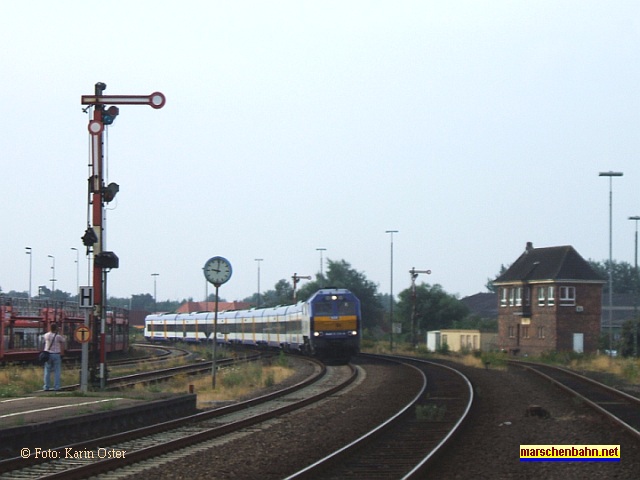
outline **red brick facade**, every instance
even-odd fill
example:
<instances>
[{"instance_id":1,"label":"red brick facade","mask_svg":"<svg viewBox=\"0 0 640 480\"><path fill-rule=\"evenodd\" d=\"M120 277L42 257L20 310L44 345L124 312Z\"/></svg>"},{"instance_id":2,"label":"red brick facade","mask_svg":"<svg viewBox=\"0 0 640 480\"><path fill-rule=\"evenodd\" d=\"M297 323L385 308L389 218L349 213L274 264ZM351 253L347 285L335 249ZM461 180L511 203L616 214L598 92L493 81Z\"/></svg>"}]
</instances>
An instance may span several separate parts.
<instances>
[{"instance_id":1,"label":"red brick facade","mask_svg":"<svg viewBox=\"0 0 640 480\"><path fill-rule=\"evenodd\" d=\"M526 252L503 274L494 282L498 295L498 345L509 352L519 355L535 355L550 351L582 351L590 354L596 351L600 332L602 292L603 281L577 253L572 247L556 247L535 249L529 244Z\"/></svg>"}]
</instances>

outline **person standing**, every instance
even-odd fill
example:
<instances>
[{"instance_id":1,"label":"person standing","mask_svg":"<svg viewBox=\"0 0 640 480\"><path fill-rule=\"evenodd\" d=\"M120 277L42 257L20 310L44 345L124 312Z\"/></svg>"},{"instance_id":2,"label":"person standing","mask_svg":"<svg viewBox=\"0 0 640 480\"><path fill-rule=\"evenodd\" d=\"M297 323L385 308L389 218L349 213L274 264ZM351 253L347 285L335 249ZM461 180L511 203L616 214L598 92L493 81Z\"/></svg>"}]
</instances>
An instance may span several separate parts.
<instances>
[{"instance_id":1,"label":"person standing","mask_svg":"<svg viewBox=\"0 0 640 480\"><path fill-rule=\"evenodd\" d=\"M65 337L58 332L58 325L55 323L50 323L50 331L43 336L44 342L44 349L50 353L48 361L44 363L44 385L43 389L46 391L50 390L50 378L53 370L54 376L54 390L56 391L60 390L61 371L61 360L64 353L66 342Z\"/></svg>"}]
</instances>

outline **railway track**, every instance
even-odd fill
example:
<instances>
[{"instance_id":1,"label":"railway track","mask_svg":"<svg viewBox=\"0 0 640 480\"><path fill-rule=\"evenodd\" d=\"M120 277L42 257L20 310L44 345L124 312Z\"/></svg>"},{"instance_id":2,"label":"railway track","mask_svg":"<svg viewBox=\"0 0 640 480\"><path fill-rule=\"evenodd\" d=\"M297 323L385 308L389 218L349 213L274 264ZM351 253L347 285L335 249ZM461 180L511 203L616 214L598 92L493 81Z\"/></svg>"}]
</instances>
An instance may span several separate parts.
<instances>
[{"instance_id":1,"label":"railway track","mask_svg":"<svg viewBox=\"0 0 640 480\"><path fill-rule=\"evenodd\" d=\"M464 375L449 367L418 359L367 355L371 358L379 358L404 364L418 370L424 379L423 386L414 398L393 416L353 442L309 466L289 476L287 480L300 479L339 479L356 478L379 479L408 479L419 478L429 463L459 429L467 415L473 401L473 389L469 381Z\"/></svg>"},{"instance_id":2,"label":"railway track","mask_svg":"<svg viewBox=\"0 0 640 480\"><path fill-rule=\"evenodd\" d=\"M640 399L569 370L559 367L536 363L512 360L510 364L533 372L545 378L597 411L610 421L618 425L640 441Z\"/></svg>"},{"instance_id":3,"label":"railway track","mask_svg":"<svg viewBox=\"0 0 640 480\"><path fill-rule=\"evenodd\" d=\"M350 366L324 368L317 367L315 375L308 379L284 390L258 398L194 415L190 417L73 445L52 449L48 459L36 459L32 456L26 460L18 458L0 462L0 471L2 478L13 479L33 478L64 479L84 478L116 469L124 476L139 474L141 468L153 468L182 454L187 455L201 448L210 448L210 442L223 435L238 435L240 431L318 401L344 388L356 379L357 370ZM140 465L146 461L148 466Z\"/></svg>"}]
</instances>

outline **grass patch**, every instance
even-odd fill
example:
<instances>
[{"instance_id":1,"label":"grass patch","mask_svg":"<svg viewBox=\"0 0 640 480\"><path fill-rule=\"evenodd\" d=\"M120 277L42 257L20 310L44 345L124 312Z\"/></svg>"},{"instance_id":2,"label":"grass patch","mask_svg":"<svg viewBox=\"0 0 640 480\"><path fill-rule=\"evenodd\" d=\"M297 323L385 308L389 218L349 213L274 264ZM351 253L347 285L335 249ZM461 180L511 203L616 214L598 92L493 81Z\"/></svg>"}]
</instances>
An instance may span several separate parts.
<instances>
[{"instance_id":1,"label":"grass patch","mask_svg":"<svg viewBox=\"0 0 640 480\"><path fill-rule=\"evenodd\" d=\"M445 405L429 404L425 404L423 405L417 405L415 410L416 414L416 419L421 421L434 422L445 420L444 419L447 410Z\"/></svg>"}]
</instances>

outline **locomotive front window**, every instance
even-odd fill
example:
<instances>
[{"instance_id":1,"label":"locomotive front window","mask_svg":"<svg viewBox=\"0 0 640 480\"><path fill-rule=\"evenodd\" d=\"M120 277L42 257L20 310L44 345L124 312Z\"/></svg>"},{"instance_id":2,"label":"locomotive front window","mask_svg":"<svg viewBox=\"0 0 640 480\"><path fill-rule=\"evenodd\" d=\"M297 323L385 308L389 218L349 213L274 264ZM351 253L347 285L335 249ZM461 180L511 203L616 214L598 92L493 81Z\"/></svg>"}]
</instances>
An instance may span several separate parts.
<instances>
[{"instance_id":1,"label":"locomotive front window","mask_svg":"<svg viewBox=\"0 0 640 480\"><path fill-rule=\"evenodd\" d=\"M333 316L356 315L357 311L356 303L345 300L343 296L339 296L331 295L333 296L328 296L322 301L316 301L313 305L313 313L317 316Z\"/></svg>"},{"instance_id":2,"label":"locomotive front window","mask_svg":"<svg viewBox=\"0 0 640 480\"><path fill-rule=\"evenodd\" d=\"M314 315L319 316L333 315L333 307L331 301L324 301L320 302L315 302L313 305Z\"/></svg>"},{"instance_id":3,"label":"locomotive front window","mask_svg":"<svg viewBox=\"0 0 640 480\"><path fill-rule=\"evenodd\" d=\"M356 315L356 307L355 303L351 302L344 301L339 303L338 304L338 313L340 316L347 315Z\"/></svg>"}]
</instances>

